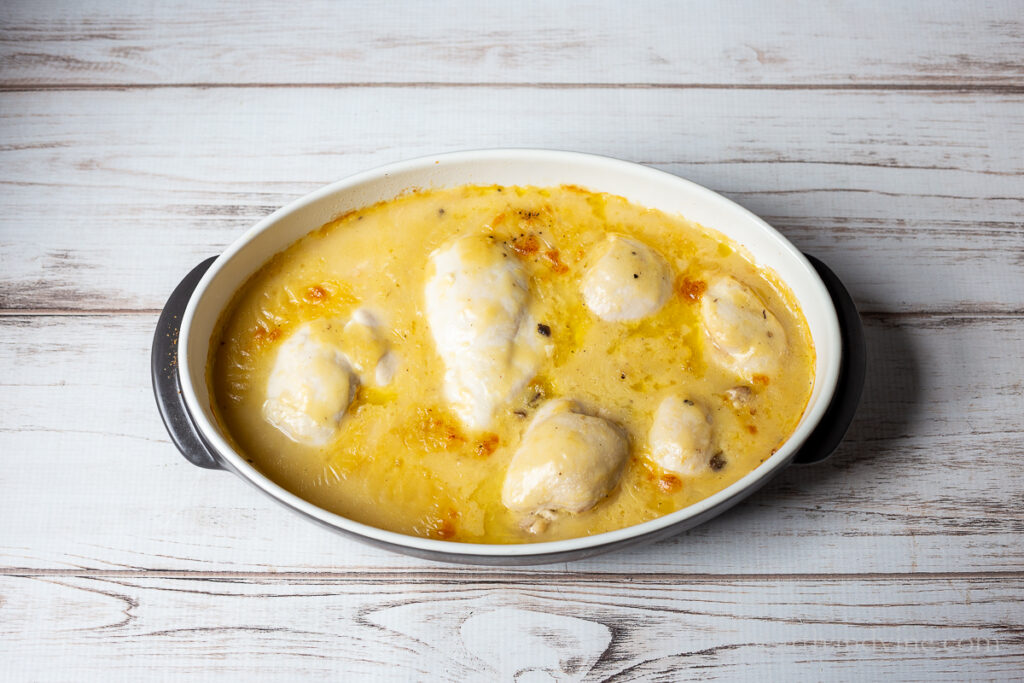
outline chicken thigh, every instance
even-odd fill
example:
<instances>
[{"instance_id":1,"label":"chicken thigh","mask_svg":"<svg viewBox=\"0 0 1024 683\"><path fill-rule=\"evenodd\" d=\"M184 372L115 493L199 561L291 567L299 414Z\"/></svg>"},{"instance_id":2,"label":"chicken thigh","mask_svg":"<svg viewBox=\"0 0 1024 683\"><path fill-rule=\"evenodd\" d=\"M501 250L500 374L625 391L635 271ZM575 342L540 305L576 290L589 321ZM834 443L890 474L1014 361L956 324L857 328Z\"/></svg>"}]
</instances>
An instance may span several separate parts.
<instances>
[{"instance_id":1,"label":"chicken thigh","mask_svg":"<svg viewBox=\"0 0 1024 683\"><path fill-rule=\"evenodd\" d=\"M755 292L730 276L719 276L712 281L701 300L701 311L703 327L710 345L711 359L744 380L751 382L758 376L769 378L778 373L787 345L786 335L780 323Z\"/></svg>"},{"instance_id":2,"label":"chicken thigh","mask_svg":"<svg viewBox=\"0 0 1024 683\"><path fill-rule=\"evenodd\" d=\"M593 507L613 490L620 477L627 459L628 445L625 435L616 425L604 419L580 413L573 400L557 399L546 403L534 417L508 467L502 491L503 504L511 511L524 514L528 523L536 518L551 519L559 512L580 513Z\"/></svg>"},{"instance_id":3,"label":"chicken thigh","mask_svg":"<svg viewBox=\"0 0 1024 683\"><path fill-rule=\"evenodd\" d=\"M329 336L312 324L305 324L281 344L267 384L267 396L262 408L264 418L293 441L310 446L321 446L333 439L353 396L355 378L350 364L345 355Z\"/></svg>"},{"instance_id":4,"label":"chicken thigh","mask_svg":"<svg viewBox=\"0 0 1024 683\"><path fill-rule=\"evenodd\" d=\"M651 248L637 241L617 235L610 235L602 247L603 253L587 271L582 279L581 288L584 300L589 309L602 319L611 322L637 320L656 313L666 302L671 292L672 275L669 267L661 255Z\"/></svg>"},{"instance_id":5,"label":"chicken thigh","mask_svg":"<svg viewBox=\"0 0 1024 683\"><path fill-rule=\"evenodd\" d=\"M649 458L665 471L686 476L699 474L707 470L712 453L712 426L710 417L701 406L692 400L672 395L662 400L656 412L649 434Z\"/></svg>"}]
</instances>

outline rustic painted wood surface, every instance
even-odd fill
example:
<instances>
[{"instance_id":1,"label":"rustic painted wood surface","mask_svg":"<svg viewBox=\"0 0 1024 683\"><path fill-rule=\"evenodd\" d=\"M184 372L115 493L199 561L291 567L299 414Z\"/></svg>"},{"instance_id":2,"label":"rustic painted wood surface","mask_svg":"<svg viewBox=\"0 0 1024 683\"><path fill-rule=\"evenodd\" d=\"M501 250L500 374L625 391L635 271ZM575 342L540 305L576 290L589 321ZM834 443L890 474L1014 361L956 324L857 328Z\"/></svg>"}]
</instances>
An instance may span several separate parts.
<instances>
[{"instance_id":1,"label":"rustic painted wood surface","mask_svg":"<svg viewBox=\"0 0 1024 683\"><path fill-rule=\"evenodd\" d=\"M883 0L854 3L787 2L677 3L668 0L632 2L629 9L593 2L553 4L542 0L471 5L455 0L432 3L404 3L385 12L372 0L337 5L327 0L304 3L301 8L244 0L210 3L181 0L128 7L110 0L98 3L6 3L2 11L4 30L0 65L5 83L28 87L162 84L521 83L693 84L905 85L1019 86L1024 70L1019 49L1024 23L1016 1L976 1L967 9L951 3L896 6Z\"/></svg>"},{"instance_id":2,"label":"rustic painted wood surface","mask_svg":"<svg viewBox=\"0 0 1024 683\"><path fill-rule=\"evenodd\" d=\"M433 5L214 3L4 2L0 19L0 680L293 680L297 677L406 680L669 680L701 678L957 680L1017 678L1024 667L1024 400L1024 16L1018 3L697 3ZM544 146L602 153L654 165L715 188L769 219L799 246L825 259L843 277L864 313L871 362L864 402L846 442L827 464L790 470L743 505L675 540L577 563L510 570L453 567L392 555L332 536L268 502L229 474L195 470L175 453L155 412L148 383L149 342L159 306L181 276L200 259L220 251L254 221L297 196L354 171L421 154L484 146Z\"/></svg>"}]
</instances>

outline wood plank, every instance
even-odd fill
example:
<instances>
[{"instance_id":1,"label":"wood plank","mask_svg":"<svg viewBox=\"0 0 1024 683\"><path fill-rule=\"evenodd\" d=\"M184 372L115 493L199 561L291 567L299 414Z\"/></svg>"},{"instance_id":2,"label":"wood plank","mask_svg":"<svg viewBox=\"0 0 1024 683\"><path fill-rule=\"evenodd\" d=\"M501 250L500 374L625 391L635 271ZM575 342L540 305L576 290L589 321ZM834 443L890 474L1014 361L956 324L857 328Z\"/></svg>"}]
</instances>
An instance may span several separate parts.
<instances>
[{"instance_id":1,"label":"wood plank","mask_svg":"<svg viewBox=\"0 0 1024 683\"><path fill-rule=\"evenodd\" d=\"M971 319L900 316L867 319L870 374L860 412L845 443L829 463L792 468L743 504L706 525L669 541L570 565L579 572L672 572L748 574L984 571L1018 570L1024 561L1024 514L1019 503L1024 477L1018 465L1024 450L1019 414L1007 408L1018 403L1024 384L1017 359L1024 356L1024 318L979 317ZM226 473L199 470L186 463L169 442L158 417L147 380L153 315L0 316L0 396L0 449L12 465L0 469L0 567L30 569L130 569L235 572L323 572L424 567L424 562L378 551L332 535L294 516Z\"/></svg>"},{"instance_id":2,"label":"wood plank","mask_svg":"<svg viewBox=\"0 0 1024 683\"><path fill-rule=\"evenodd\" d=\"M1011 679L1024 671L1021 474L1024 331L1024 92L1020 51L1024 16L1012 2L957 4L693 2L468 5L451 0L382 11L380 3L307 2L297 13L265 0L139 4L57 2L0 4L0 439L0 680L188 679L559 680L795 679L926 680ZM340 176L385 162L453 149L514 145L581 149L653 164L718 189L771 220L798 245L832 263L867 313L870 376L863 405L847 441L827 465L791 469L738 508L683 536L589 561L511 571L445 566L393 555L330 535L275 506L230 475L197 470L178 457L159 423L148 385L148 348L156 310L181 275L279 205Z\"/></svg>"},{"instance_id":3,"label":"wood plank","mask_svg":"<svg viewBox=\"0 0 1024 683\"><path fill-rule=\"evenodd\" d=\"M1024 174L1024 95L989 95L980 106L976 94L674 90L328 89L256 89L166 91L7 93L0 102L0 309L154 309L195 262L221 250L257 219L294 198L345 175L386 162L460 148L526 146L578 149L648 163L717 189L772 221L796 243L832 264L867 312L1024 311L1024 199L1019 192Z\"/></svg>"},{"instance_id":4,"label":"wood plank","mask_svg":"<svg viewBox=\"0 0 1024 683\"><path fill-rule=\"evenodd\" d=\"M674 582L645 579L579 582L574 576L510 576L497 581L452 575L441 583L370 574L346 580L287 580L266 576L242 580L174 579L151 577L0 577L0 655L0 670L8 680L187 678L191 680L286 680L322 678L469 680L676 680L685 675L728 680L768 677L783 672L800 680L819 677L919 681L1014 678L1024 665L1021 576L906 579L902 577L846 581L693 579L677 575Z\"/></svg>"},{"instance_id":5,"label":"wood plank","mask_svg":"<svg viewBox=\"0 0 1024 683\"><path fill-rule=\"evenodd\" d=\"M539 0L508 4L447 2L404 5L400 11L381 11L378 3L305 2L301 11L285 11L269 0L196 3L185 0L160 3L78 2L66 0L52 3L5 3L0 12L0 83L6 86L49 84L304 83L454 82L546 83L771 84L1019 86L1024 70L1019 48L1024 25L1017 3L1002 1L892 4L878 0L854 4L805 2L767 4L752 0L731 3L585 2L555 7Z\"/></svg>"}]
</instances>

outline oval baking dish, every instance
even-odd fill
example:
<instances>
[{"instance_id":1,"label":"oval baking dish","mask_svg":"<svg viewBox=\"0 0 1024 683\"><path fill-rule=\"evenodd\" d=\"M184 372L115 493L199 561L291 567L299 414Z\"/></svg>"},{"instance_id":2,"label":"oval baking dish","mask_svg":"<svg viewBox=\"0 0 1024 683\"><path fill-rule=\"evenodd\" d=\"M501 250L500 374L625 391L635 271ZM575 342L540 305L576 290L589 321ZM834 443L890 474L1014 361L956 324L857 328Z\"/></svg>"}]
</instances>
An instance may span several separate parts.
<instances>
[{"instance_id":1,"label":"oval baking dish","mask_svg":"<svg viewBox=\"0 0 1024 683\"><path fill-rule=\"evenodd\" d=\"M851 298L834 274L822 262L803 254L760 218L712 191L672 175L629 162L585 154L542 150L485 150L440 155L390 165L342 180L296 201L260 221L219 256L202 262L183 279L168 301L159 320L152 351L152 378L159 410L174 444L190 462L201 467L229 470L284 505L322 525L380 547L433 560L485 564L523 565L578 559L633 544L656 540L692 527L724 511L759 488L791 462L808 463L824 459L835 449L847 430L859 400L865 373L865 354L861 322ZM241 285L275 254L341 214L395 197L411 189L471 185L541 186L572 185L621 196L636 204L679 215L720 232L746 248L759 266L771 269L788 285L803 311L816 352L813 391L802 418L789 439L760 466L730 486L697 503L648 522L597 535L540 543L490 545L444 541L405 535L362 524L327 511L287 491L250 465L229 443L214 417L206 379L210 342L219 317Z\"/></svg>"}]
</instances>

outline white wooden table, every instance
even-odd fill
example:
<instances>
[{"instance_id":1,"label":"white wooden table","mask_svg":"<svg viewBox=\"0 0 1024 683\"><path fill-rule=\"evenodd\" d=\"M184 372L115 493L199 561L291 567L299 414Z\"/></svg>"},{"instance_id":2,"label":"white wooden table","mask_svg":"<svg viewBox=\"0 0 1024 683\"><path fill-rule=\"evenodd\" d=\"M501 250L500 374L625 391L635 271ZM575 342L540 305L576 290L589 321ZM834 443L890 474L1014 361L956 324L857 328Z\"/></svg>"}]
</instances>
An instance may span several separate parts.
<instances>
[{"instance_id":1,"label":"white wooden table","mask_svg":"<svg viewBox=\"0 0 1024 683\"><path fill-rule=\"evenodd\" d=\"M305 678L431 680L674 680L686 678L921 680L1018 677L1024 670L1024 9L1019 2L594 3L365 3L49 2L8 1L0 4L0 680L296 680ZM229 474L197 470L176 454L159 421L149 386L149 344L159 308L182 275L275 208L332 180L386 162L453 149L531 145L594 152L650 164L719 190L771 221L800 247L826 260L846 282L863 312L871 361L864 401L846 442L826 465L792 468L738 509L671 541L578 563L510 570L445 566L385 553L323 531L278 507Z\"/></svg>"}]
</instances>

